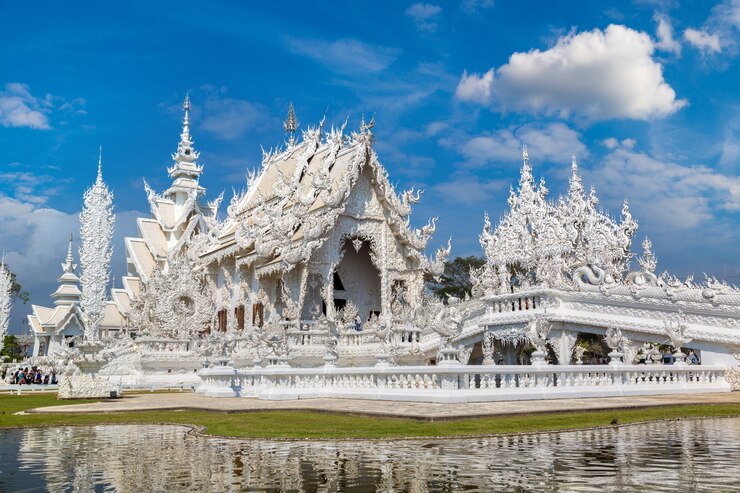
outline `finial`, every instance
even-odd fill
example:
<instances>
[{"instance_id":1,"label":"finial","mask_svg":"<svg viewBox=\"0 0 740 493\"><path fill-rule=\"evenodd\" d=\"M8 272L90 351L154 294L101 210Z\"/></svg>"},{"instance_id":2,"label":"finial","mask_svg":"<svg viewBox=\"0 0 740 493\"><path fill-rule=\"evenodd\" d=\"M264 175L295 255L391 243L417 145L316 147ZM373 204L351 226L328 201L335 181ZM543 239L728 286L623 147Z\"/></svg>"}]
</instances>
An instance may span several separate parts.
<instances>
[{"instance_id":1,"label":"finial","mask_svg":"<svg viewBox=\"0 0 740 493\"><path fill-rule=\"evenodd\" d=\"M184 114L182 135L181 136L183 141L190 143L189 124L189 120L190 102L189 93L186 93L185 99L183 105Z\"/></svg>"},{"instance_id":2,"label":"finial","mask_svg":"<svg viewBox=\"0 0 740 493\"><path fill-rule=\"evenodd\" d=\"M69 242L67 255L65 261L62 265L63 272L68 273L73 273L76 267L74 263L73 250L72 246L73 242L73 237L71 232L69 238Z\"/></svg>"},{"instance_id":3,"label":"finial","mask_svg":"<svg viewBox=\"0 0 740 493\"><path fill-rule=\"evenodd\" d=\"M97 179L102 182L102 144L101 146L100 144L99 149L98 171Z\"/></svg>"},{"instance_id":4,"label":"finial","mask_svg":"<svg viewBox=\"0 0 740 493\"><path fill-rule=\"evenodd\" d=\"M72 233L69 234L68 245L68 250L66 259L69 263L73 261L73 237Z\"/></svg>"},{"instance_id":5,"label":"finial","mask_svg":"<svg viewBox=\"0 0 740 493\"><path fill-rule=\"evenodd\" d=\"M290 102L288 114L284 123L284 129L286 133L290 135L294 135L297 130L298 124L295 113L294 107L292 101Z\"/></svg>"},{"instance_id":6,"label":"finial","mask_svg":"<svg viewBox=\"0 0 740 493\"><path fill-rule=\"evenodd\" d=\"M522 153L522 158L525 164L528 164L528 154L527 145L525 144L523 144Z\"/></svg>"},{"instance_id":7,"label":"finial","mask_svg":"<svg viewBox=\"0 0 740 493\"><path fill-rule=\"evenodd\" d=\"M572 155L572 162L571 167L573 172L575 173L577 170L577 163L576 156L574 155Z\"/></svg>"}]
</instances>

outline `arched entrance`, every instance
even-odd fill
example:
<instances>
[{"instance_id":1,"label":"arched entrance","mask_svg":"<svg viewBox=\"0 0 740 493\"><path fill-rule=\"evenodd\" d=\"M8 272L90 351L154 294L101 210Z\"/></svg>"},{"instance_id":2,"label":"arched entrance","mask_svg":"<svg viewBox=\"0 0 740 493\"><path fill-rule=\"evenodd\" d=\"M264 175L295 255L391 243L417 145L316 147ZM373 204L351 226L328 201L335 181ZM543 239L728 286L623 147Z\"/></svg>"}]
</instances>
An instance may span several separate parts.
<instances>
[{"instance_id":1,"label":"arched entrance","mask_svg":"<svg viewBox=\"0 0 740 493\"><path fill-rule=\"evenodd\" d=\"M380 314L381 306L381 291L380 274L371 261L370 252L370 244L367 240L349 239L344 242L343 249L343 255L333 274L334 303L336 311L342 309L351 301L357 306L359 315L363 321L368 320L373 313Z\"/></svg>"}]
</instances>

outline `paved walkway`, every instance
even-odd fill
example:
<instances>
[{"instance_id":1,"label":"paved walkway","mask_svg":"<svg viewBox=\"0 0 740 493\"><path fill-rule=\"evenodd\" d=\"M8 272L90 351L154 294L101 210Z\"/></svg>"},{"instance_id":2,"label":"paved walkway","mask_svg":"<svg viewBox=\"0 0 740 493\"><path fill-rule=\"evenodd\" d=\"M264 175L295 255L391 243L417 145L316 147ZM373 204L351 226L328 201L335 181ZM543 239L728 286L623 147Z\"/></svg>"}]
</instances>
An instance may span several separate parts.
<instances>
[{"instance_id":1,"label":"paved walkway","mask_svg":"<svg viewBox=\"0 0 740 493\"><path fill-rule=\"evenodd\" d=\"M282 401L270 401L245 398L210 398L188 392L171 393L129 394L119 399L87 404L76 404L38 408L26 412L43 413L98 413L161 410L197 410L232 413L277 410L299 410L431 420L455 419L484 416L630 408L660 406L679 404L740 404L740 392L628 397L595 398L451 404L382 401L347 399L313 399Z\"/></svg>"}]
</instances>

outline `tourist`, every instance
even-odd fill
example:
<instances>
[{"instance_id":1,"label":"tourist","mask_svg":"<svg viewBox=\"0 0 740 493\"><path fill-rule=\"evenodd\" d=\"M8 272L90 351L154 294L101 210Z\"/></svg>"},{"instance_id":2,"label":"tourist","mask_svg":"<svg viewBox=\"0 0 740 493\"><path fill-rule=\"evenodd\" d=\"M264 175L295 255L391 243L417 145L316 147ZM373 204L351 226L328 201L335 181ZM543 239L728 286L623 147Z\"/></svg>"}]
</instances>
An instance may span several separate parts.
<instances>
[{"instance_id":1,"label":"tourist","mask_svg":"<svg viewBox=\"0 0 740 493\"><path fill-rule=\"evenodd\" d=\"M44 376L43 381L44 386L49 384L49 375L48 373Z\"/></svg>"},{"instance_id":2,"label":"tourist","mask_svg":"<svg viewBox=\"0 0 740 493\"><path fill-rule=\"evenodd\" d=\"M52 371L51 376L51 383L52 385L56 385L57 383L57 377L55 371Z\"/></svg>"}]
</instances>

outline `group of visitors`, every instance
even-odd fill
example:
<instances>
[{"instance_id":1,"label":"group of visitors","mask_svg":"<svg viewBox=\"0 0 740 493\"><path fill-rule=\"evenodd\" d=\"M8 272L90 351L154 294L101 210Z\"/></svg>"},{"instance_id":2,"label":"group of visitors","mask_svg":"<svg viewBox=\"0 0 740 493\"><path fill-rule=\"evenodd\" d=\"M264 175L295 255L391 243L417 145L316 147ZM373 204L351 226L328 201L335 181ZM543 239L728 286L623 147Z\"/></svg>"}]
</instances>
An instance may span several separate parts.
<instances>
[{"instance_id":1,"label":"group of visitors","mask_svg":"<svg viewBox=\"0 0 740 493\"><path fill-rule=\"evenodd\" d=\"M33 367L20 368L8 375L9 370L7 368L2 370L2 379L11 384L26 385L36 384L39 385L46 385L50 384L54 385L58 383L56 372L52 370L51 372L44 372L40 367L32 366Z\"/></svg>"}]
</instances>

